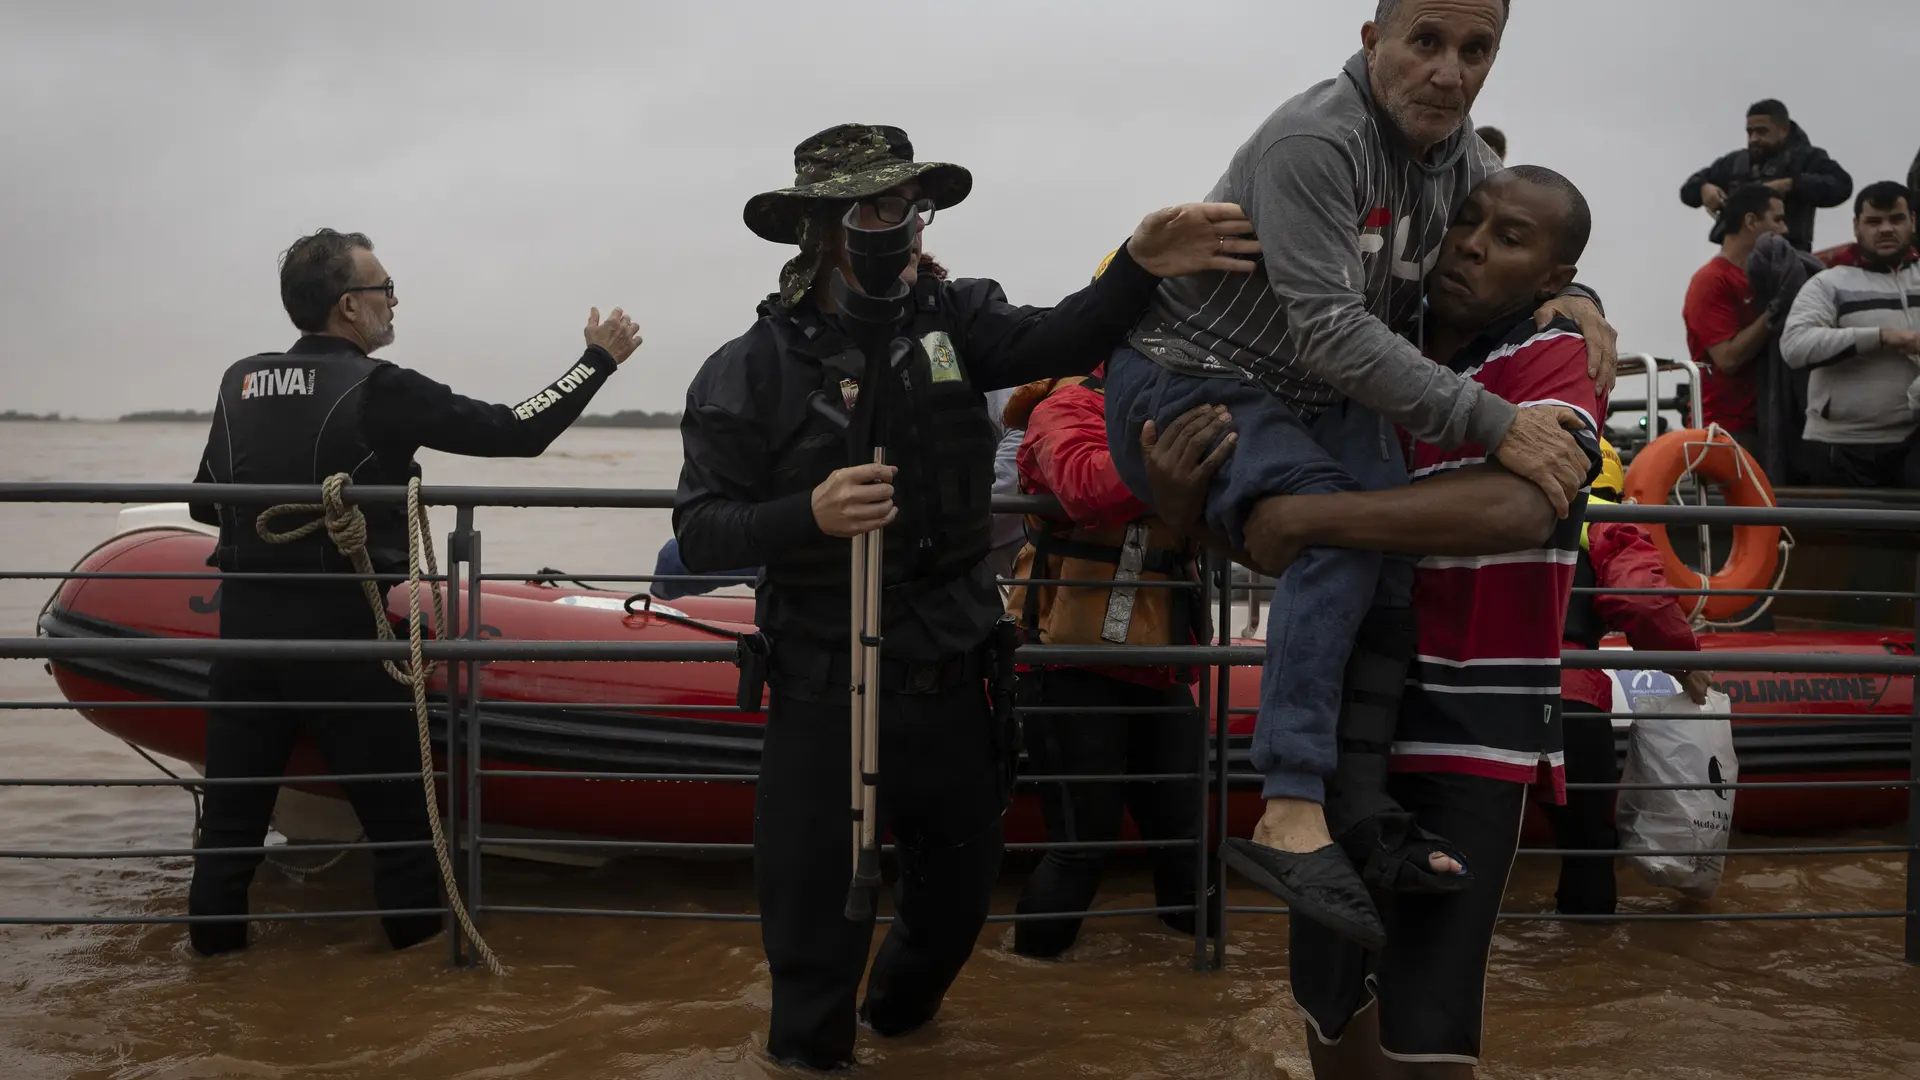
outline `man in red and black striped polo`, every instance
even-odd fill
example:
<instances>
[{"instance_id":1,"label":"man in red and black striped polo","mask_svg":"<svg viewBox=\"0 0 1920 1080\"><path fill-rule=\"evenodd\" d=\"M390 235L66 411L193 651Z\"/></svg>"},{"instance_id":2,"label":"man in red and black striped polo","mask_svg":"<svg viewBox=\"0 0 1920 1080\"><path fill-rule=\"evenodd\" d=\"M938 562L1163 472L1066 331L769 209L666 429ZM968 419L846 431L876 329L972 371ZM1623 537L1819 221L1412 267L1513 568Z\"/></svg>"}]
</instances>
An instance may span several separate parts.
<instances>
[{"instance_id":1,"label":"man in red and black striped polo","mask_svg":"<svg viewBox=\"0 0 1920 1080\"><path fill-rule=\"evenodd\" d=\"M1451 840L1472 880L1459 891L1376 893L1386 932L1384 948L1370 952L1310 920L1293 919L1290 962L1294 995L1314 1032L1310 1050L1319 1080L1382 1075L1388 1058L1400 1063L1398 1075L1469 1076L1478 1061L1487 956L1531 783L1557 803L1564 793L1558 655L1577 557L1585 491L1562 520L1538 486L1501 467L1480 444L1449 449L1411 444L1412 484L1401 490L1282 497L1270 512L1285 534L1280 559L1314 545L1420 555L1414 590L1418 651L1390 749L1389 793L1427 829ZM1422 352L1517 407L1551 407L1590 459L1589 481L1599 468L1599 422L1606 404L1587 372L1585 341L1570 321L1537 327L1532 311L1571 280L1591 228L1587 203L1572 183L1551 170L1525 165L1494 174L1475 188L1449 228L1428 285ZM1162 515L1199 489L1224 455L1206 453L1226 422L1202 408L1176 422L1147 454Z\"/></svg>"}]
</instances>

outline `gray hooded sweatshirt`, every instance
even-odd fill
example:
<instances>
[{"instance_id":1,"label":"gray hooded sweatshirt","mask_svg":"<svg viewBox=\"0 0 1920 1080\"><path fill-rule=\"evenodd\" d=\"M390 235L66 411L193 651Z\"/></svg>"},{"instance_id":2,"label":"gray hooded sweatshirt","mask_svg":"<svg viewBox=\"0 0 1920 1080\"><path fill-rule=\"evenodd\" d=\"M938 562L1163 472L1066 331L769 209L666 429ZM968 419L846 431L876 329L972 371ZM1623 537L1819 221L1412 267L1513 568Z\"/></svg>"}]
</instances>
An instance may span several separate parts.
<instances>
[{"instance_id":1,"label":"gray hooded sweatshirt","mask_svg":"<svg viewBox=\"0 0 1920 1080\"><path fill-rule=\"evenodd\" d=\"M1474 186L1502 165L1475 133L1471 119L1419 162L1392 121L1373 101L1364 51L1350 58L1341 74L1285 102L1239 150L1207 199L1237 203L1247 212L1263 248L1264 276L1208 272L1163 282L1148 315L1128 339L1136 348L1169 369L1195 375L1248 378L1308 416L1345 397L1371 408L1426 442L1449 449L1468 441L1498 447L1516 414L1515 407L1441 364L1435 364L1398 333L1417 324L1426 273L1435 265L1447 225Z\"/></svg>"}]
</instances>

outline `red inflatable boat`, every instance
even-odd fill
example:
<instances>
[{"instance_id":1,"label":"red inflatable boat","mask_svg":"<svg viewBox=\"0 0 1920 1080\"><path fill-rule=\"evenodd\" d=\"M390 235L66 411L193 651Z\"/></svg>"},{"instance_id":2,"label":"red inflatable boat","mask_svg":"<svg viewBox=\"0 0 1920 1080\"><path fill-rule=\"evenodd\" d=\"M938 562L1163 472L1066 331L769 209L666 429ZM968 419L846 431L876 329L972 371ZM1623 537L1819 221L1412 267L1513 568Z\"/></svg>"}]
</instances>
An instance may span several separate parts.
<instances>
[{"instance_id":1,"label":"red inflatable boat","mask_svg":"<svg viewBox=\"0 0 1920 1080\"><path fill-rule=\"evenodd\" d=\"M481 668L484 698L523 706L482 705L485 768L504 770L710 774L747 774L757 769L763 715L687 710L733 703L736 672L729 664L494 661ZM1911 713L1911 680L1879 676L1731 673L1715 680L1739 712L1772 716L1734 723L1742 781L1906 779L1910 730L1883 721ZM489 835L596 837L664 842L736 843L751 840L753 795L748 783L488 777L480 803ZM178 701L180 709L80 709L97 727L140 748L199 766L204 759L207 666L205 662L73 660L51 665L62 692L73 702ZM64 582L40 619L40 634L65 638L217 637L218 590L211 580L94 580ZM655 616L625 614L620 593L489 582L482 607L483 635L509 639L714 640L712 635ZM1781 831L1884 824L1905 819L1905 793L1898 789L1742 791L1736 801L1736 824L1749 830ZM90 553L76 569L90 571L200 571L212 547L211 537L190 527L161 525L125 531ZM1707 650L1808 651L1838 654L1911 653L1912 636L1862 632L1705 635ZM675 601L673 610L738 629L750 627L751 599L710 597ZM1006 819L1010 841L1044 840L1031 790L1024 790ZM1230 807L1233 831L1245 835L1260 809L1255 785L1235 783ZM1238 715L1229 726L1235 771L1244 774L1253 716ZM1257 699L1257 669L1240 669L1230 683L1235 707L1251 707ZM1642 692L1671 686L1664 673L1622 671L1615 682ZM289 770L294 776L327 772L314 749L303 744ZM283 800L279 826L305 840L339 831L300 828ZM345 809L323 786L307 804ZM390 595L390 613L404 621L405 591ZM444 718L435 718L434 739L444 748ZM607 702L627 706L613 711L577 707ZM1852 719L1794 719L1794 714L1838 715Z\"/></svg>"}]
</instances>

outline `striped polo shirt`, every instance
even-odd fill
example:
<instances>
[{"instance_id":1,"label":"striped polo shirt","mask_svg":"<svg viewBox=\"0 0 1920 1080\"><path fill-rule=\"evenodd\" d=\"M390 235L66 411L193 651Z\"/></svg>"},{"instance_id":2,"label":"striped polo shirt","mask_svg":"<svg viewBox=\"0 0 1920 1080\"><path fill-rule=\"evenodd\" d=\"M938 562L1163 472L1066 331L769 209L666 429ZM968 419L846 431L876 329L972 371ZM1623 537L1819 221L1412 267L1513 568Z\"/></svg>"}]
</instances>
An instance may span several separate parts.
<instances>
[{"instance_id":1,"label":"striped polo shirt","mask_svg":"<svg viewBox=\"0 0 1920 1080\"><path fill-rule=\"evenodd\" d=\"M1557 802L1564 799L1559 652L1577 558L1586 493L1584 489L1544 546L1490 556L1424 558L1417 564L1414 598L1419 640L1392 752L1392 768L1399 771L1464 773L1517 782L1550 784ZM1599 422L1606 408L1588 374L1585 341L1571 322L1557 321L1541 330L1530 313L1496 328L1461 350L1449 365L1516 406L1562 405L1576 412L1585 424L1574 436L1599 470ZM1469 443L1449 451L1419 442L1409 452L1413 483L1488 460L1485 447Z\"/></svg>"}]
</instances>

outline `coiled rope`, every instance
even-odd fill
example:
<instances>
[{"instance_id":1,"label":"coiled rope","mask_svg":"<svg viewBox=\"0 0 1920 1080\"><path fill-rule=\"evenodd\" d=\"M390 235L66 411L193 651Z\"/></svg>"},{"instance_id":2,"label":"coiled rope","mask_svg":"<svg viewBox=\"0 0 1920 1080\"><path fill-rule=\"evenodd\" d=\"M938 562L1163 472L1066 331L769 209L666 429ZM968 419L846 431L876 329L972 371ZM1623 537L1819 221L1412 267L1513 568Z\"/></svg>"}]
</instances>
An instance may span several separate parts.
<instances>
[{"instance_id":1,"label":"coiled rope","mask_svg":"<svg viewBox=\"0 0 1920 1080\"><path fill-rule=\"evenodd\" d=\"M391 678L412 690L425 802L435 854L452 913L490 973L504 976L505 968L474 926L457 887L448 846L439 813L428 721L426 687L436 665L425 663L422 646L421 561L423 548L429 574L437 578L439 571L426 510L420 500L420 478L410 477L407 489L408 568L408 638L411 652L405 669L389 661L381 661ZM287 544L306 538L324 528L337 549L348 558L357 574L372 575L374 571L367 550L367 522L360 507L346 503L342 493L351 481L346 473L335 473L322 481L322 501L317 504L284 504L262 511L255 520L256 533L268 544ZM395 640L382 589L370 576L363 576L359 583L372 612L377 637L385 642ZM268 529L269 520L286 514L314 514L318 517L285 533ZM433 588L435 637L444 637L446 625L443 590Z\"/></svg>"}]
</instances>

